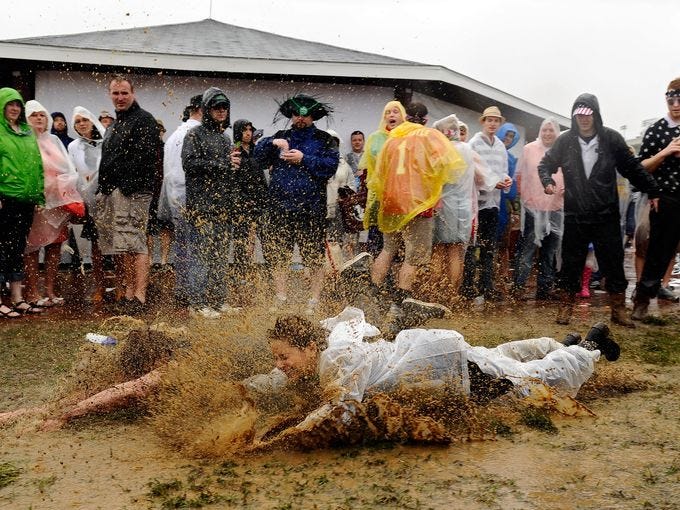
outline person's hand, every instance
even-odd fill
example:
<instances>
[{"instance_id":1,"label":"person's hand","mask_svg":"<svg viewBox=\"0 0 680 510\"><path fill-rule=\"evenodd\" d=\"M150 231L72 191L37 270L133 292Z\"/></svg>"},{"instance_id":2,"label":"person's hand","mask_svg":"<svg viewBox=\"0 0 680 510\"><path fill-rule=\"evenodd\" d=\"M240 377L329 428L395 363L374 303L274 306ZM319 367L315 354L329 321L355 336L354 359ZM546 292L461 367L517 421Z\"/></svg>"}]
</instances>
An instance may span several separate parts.
<instances>
[{"instance_id":1,"label":"person's hand","mask_svg":"<svg viewBox=\"0 0 680 510\"><path fill-rule=\"evenodd\" d=\"M277 147L283 151L288 151L289 149L289 145L287 140L285 139L274 139L273 138L272 143L275 147Z\"/></svg>"},{"instance_id":2,"label":"person's hand","mask_svg":"<svg viewBox=\"0 0 680 510\"><path fill-rule=\"evenodd\" d=\"M302 152L296 149L292 149L282 152L280 158L289 163L296 164L300 164L304 156Z\"/></svg>"},{"instance_id":3,"label":"person's hand","mask_svg":"<svg viewBox=\"0 0 680 510\"><path fill-rule=\"evenodd\" d=\"M680 137L673 139L664 150L665 151L667 155L673 155L676 157L680 157Z\"/></svg>"},{"instance_id":4,"label":"person's hand","mask_svg":"<svg viewBox=\"0 0 680 510\"><path fill-rule=\"evenodd\" d=\"M241 152L240 148L234 148L230 154L230 160L232 167L236 169L240 168L241 160Z\"/></svg>"},{"instance_id":5,"label":"person's hand","mask_svg":"<svg viewBox=\"0 0 680 510\"><path fill-rule=\"evenodd\" d=\"M649 200L650 208L651 211L658 212L659 202L659 198L654 198Z\"/></svg>"},{"instance_id":6,"label":"person's hand","mask_svg":"<svg viewBox=\"0 0 680 510\"><path fill-rule=\"evenodd\" d=\"M552 195L555 194L556 190L556 188L554 184L548 184L544 189L544 193L548 195Z\"/></svg>"},{"instance_id":7,"label":"person's hand","mask_svg":"<svg viewBox=\"0 0 680 510\"><path fill-rule=\"evenodd\" d=\"M498 182L495 187L498 189L507 190L512 186L512 180L509 176L505 176L503 180Z\"/></svg>"}]
</instances>

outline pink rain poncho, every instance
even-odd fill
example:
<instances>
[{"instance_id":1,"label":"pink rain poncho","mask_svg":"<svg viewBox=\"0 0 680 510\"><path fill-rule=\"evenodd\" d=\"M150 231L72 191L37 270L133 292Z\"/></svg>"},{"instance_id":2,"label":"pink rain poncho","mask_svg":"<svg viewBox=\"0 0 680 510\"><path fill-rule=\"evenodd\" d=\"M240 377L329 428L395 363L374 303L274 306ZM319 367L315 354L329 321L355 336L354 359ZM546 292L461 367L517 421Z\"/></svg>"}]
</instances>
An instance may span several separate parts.
<instances>
[{"instance_id":1,"label":"pink rain poncho","mask_svg":"<svg viewBox=\"0 0 680 510\"><path fill-rule=\"evenodd\" d=\"M540 180L538 173L538 166L543 157L550 147L545 145L541 139L539 130L539 138L525 146L516 171L516 178L519 183L520 200L522 204L521 229L524 230L526 210L530 212L534 217L535 243L540 247L544 238L552 232L561 237L563 233L564 181L561 169L556 172L553 176L556 186L557 192L552 195L545 194L543 185ZM560 132L559 126L555 120L548 118L541 125L541 129L548 124L552 125L558 137Z\"/></svg>"},{"instance_id":2,"label":"pink rain poncho","mask_svg":"<svg viewBox=\"0 0 680 510\"><path fill-rule=\"evenodd\" d=\"M84 205L81 197L77 190L78 175L61 141L54 135L50 134L52 120L48 111L37 101L31 100L26 103L26 117L29 118L33 113L42 111L46 114L48 123L45 132L36 134L43 164L44 182L45 206L36 212L27 241L26 253L30 253L50 244L64 241L66 237L66 227L72 215L79 216L84 216Z\"/></svg>"},{"instance_id":3,"label":"pink rain poncho","mask_svg":"<svg viewBox=\"0 0 680 510\"><path fill-rule=\"evenodd\" d=\"M415 217L435 207L440 199L444 184L456 182L464 172L466 165L463 159L446 137L437 130L407 121L399 125L391 131L376 160L374 171L369 173L367 184L369 192L367 210L374 211L377 207L377 224L382 232L388 233L400 230Z\"/></svg>"}]
</instances>

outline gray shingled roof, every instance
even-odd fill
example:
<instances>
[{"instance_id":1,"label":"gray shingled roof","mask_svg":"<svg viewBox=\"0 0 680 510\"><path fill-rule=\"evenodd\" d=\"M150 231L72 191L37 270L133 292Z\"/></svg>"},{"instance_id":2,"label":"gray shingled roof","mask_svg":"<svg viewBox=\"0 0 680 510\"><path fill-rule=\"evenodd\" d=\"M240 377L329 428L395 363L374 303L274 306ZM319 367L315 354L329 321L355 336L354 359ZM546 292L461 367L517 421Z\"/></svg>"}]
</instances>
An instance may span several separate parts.
<instances>
[{"instance_id":1,"label":"gray shingled roof","mask_svg":"<svg viewBox=\"0 0 680 510\"><path fill-rule=\"evenodd\" d=\"M252 59L372 64L414 64L409 61L282 36L258 30L236 26L209 19L200 21L178 24L82 33L78 34L26 38L7 40L2 42L89 50L93 49L130 52L139 52L155 54L212 57L228 57Z\"/></svg>"}]
</instances>

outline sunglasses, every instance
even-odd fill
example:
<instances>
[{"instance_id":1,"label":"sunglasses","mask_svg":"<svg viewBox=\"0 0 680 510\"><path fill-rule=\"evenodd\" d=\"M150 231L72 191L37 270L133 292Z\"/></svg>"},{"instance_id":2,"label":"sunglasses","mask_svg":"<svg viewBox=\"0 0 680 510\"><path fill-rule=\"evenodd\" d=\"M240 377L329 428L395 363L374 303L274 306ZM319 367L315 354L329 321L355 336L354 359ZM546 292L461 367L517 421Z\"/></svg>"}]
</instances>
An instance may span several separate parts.
<instances>
[{"instance_id":1,"label":"sunglasses","mask_svg":"<svg viewBox=\"0 0 680 510\"><path fill-rule=\"evenodd\" d=\"M671 97L667 97L666 100L667 104L670 106L671 106L677 103L678 104L680 105L680 96L675 96Z\"/></svg>"}]
</instances>

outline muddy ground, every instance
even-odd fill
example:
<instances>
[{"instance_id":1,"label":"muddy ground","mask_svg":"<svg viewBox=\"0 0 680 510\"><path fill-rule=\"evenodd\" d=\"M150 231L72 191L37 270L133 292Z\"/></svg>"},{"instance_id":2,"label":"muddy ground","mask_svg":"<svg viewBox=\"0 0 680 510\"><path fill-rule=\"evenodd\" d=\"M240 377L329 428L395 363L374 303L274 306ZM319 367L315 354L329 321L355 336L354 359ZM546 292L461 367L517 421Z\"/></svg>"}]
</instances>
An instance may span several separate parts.
<instances>
[{"instance_id":1,"label":"muddy ground","mask_svg":"<svg viewBox=\"0 0 680 510\"><path fill-rule=\"evenodd\" d=\"M680 305L673 304L651 309L665 320L651 320L634 330L612 327L624 350L620 362L599 362L600 375L578 396L597 417L567 417L551 412L544 425L507 419L482 436L459 440L448 446L424 446L384 443L307 452L277 451L264 454L206 459L192 457L169 446L155 431L144 408L77 420L61 430L40 433L37 419L26 419L0 430L0 508L23 509L270 508L276 509L443 508L537 508L678 508L680 490ZM0 412L52 402L66 384L72 384L73 364L82 356L85 332L100 331L110 309L86 307L75 310L49 311L43 317L0 322ZM450 320L432 322L431 326L456 328L473 344L495 345L508 340L546 335L561 338L570 330L585 332L591 323L608 318L608 309L601 294L581 303L572 326L557 326L553 321L555 306L532 302L504 303L477 310L458 310ZM272 322L261 308L240 318L224 318L208 324L171 309L161 297L145 320L156 322L162 320L220 338L233 331L257 334ZM64 283L75 295L84 293L77 281Z\"/></svg>"}]
</instances>

